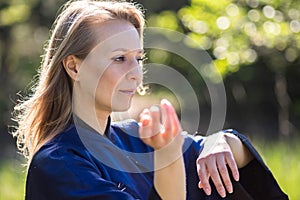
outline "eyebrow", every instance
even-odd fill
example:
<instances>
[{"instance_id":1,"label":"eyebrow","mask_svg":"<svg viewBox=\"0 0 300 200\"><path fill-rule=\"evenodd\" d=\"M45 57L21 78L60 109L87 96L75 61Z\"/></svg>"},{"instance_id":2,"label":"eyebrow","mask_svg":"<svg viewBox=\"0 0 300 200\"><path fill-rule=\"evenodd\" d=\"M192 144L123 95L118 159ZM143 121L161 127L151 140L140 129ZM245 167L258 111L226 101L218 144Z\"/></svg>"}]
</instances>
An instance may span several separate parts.
<instances>
[{"instance_id":1,"label":"eyebrow","mask_svg":"<svg viewBox=\"0 0 300 200\"><path fill-rule=\"evenodd\" d=\"M112 51L113 52L121 51L125 52L129 52L138 51L138 53L144 53L144 49L142 49L130 50L123 48L119 48Z\"/></svg>"}]
</instances>

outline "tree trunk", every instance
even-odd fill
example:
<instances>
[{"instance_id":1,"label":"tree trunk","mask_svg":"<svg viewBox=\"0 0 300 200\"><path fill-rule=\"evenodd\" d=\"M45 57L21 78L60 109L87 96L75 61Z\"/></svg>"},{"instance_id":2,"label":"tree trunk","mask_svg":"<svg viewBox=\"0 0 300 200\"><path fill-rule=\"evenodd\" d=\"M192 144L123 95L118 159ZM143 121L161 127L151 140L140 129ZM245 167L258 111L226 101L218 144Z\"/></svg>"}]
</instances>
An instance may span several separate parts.
<instances>
[{"instance_id":1,"label":"tree trunk","mask_svg":"<svg viewBox=\"0 0 300 200\"><path fill-rule=\"evenodd\" d=\"M287 83L285 75L282 73L277 73L275 77L275 93L279 104L278 117L278 121L279 131L280 135L288 136L290 133L289 111L290 100L287 89Z\"/></svg>"}]
</instances>

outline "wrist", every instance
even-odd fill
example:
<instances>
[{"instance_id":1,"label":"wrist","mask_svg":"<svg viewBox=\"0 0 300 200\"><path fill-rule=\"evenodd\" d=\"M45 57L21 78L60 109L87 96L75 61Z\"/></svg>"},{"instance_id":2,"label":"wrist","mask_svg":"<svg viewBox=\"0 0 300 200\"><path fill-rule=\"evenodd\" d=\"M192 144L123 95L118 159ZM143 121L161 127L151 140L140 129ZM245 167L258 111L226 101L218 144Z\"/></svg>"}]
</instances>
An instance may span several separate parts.
<instances>
[{"instance_id":1,"label":"wrist","mask_svg":"<svg viewBox=\"0 0 300 200\"><path fill-rule=\"evenodd\" d=\"M224 138L225 136L226 141L230 147L235 160L239 169L245 166L252 160L253 160L253 156L248 149L236 135L228 133L224 133Z\"/></svg>"},{"instance_id":2,"label":"wrist","mask_svg":"<svg viewBox=\"0 0 300 200\"><path fill-rule=\"evenodd\" d=\"M161 169L168 166L176 161L181 158L182 158L183 153L182 152L182 148L184 141L184 139L183 134L178 134L169 144L161 148L154 151L154 160L155 170Z\"/></svg>"}]
</instances>

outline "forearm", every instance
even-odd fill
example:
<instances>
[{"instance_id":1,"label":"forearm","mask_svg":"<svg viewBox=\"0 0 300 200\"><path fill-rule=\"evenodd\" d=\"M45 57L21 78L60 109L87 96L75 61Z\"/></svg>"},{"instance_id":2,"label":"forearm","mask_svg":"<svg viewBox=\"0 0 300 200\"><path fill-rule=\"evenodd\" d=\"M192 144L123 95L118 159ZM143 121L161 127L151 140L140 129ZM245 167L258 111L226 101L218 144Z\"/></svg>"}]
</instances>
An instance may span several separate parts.
<instances>
[{"instance_id":1,"label":"forearm","mask_svg":"<svg viewBox=\"0 0 300 200\"><path fill-rule=\"evenodd\" d=\"M149 109L145 109L140 116L140 124L139 135L143 141L154 149L154 185L157 192L163 200L182 200L186 199L186 182L185 169L182 151L182 147L184 142L184 138L182 134L182 129L174 108L165 98L161 103L160 107L156 106L153 106ZM162 114L164 114L164 118L163 123L161 123L162 119Z\"/></svg>"},{"instance_id":2,"label":"forearm","mask_svg":"<svg viewBox=\"0 0 300 200\"><path fill-rule=\"evenodd\" d=\"M229 133L225 133L225 138L230 147L237 165L239 169L245 166L252 160L253 160L253 156L248 149L237 136L234 135Z\"/></svg>"},{"instance_id":3,"label":"forearm","mask_svg":"<svg viewBox=\"0 0 300 200\"><path fill-rule=\"evenodd\" d=\"M184 163L182 153L178 152L177 154L172 154L177 157L170 158L170 155L166 157L167 154L160 152L155 152L154 157L155 158L154 163L155 167L154 180L154 184L157 191L161 198L165 200L182 200L186 199L186 180ZM171 163L167 163L167 161Z\"/></svg>"}]
</instances>

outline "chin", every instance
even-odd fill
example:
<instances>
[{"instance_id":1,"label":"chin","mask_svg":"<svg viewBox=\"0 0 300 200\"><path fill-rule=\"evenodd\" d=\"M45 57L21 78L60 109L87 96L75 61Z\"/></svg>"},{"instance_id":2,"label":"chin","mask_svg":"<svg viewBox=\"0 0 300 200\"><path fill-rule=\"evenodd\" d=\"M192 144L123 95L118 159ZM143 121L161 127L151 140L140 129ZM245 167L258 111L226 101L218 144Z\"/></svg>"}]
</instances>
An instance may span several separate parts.
<instances>
[{"instance_id":1,"label":"chin","mask_svg":"<svg viewBox=\"0 0 300 200\"><path fill-rule=\"evenodd\" d=\"M113 112L125 112L129 110L129 108L115 108L114 107Z\"/></svg>"},{"instance_id":2,"label":"chin","mask_svg":"<svg viewBox=\"0 0 300 200\"><path fill-rule=\"evenodd\" d=\"M126 104L115 106L113 107L113 111L116 112L124 112L128 111L131 105L129 102L128 104Z\"/></svg>"},{"instance_id":3,"label":"chin","mask_svg":"<svg viewBox=\"0 0 300 200\"><path fill-rule=\"evenodd\" d=\"M131 98L128 100L123 101L121 100L114 103L116 104L112 106L114 112L124 112L129 110L131 106L132 98Z\"/></svg>"}]
</instances>

